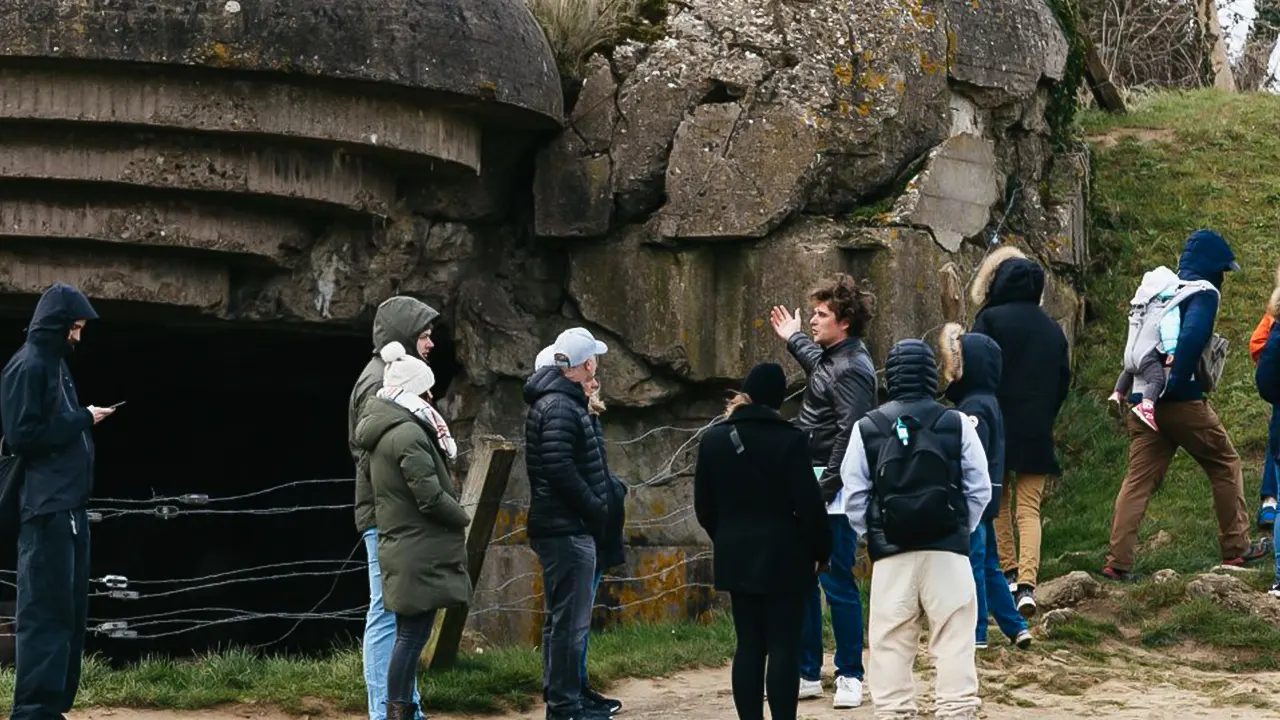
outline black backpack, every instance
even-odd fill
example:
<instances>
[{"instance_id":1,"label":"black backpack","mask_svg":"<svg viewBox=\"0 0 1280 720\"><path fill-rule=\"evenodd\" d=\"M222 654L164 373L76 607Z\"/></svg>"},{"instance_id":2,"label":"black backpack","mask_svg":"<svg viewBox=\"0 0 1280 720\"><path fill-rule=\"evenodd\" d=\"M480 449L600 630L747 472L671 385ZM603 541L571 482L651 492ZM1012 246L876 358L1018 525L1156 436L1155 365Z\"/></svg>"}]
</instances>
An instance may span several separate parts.
<instances>
[{"instance_id":1,"label":"black backpack","mask_svg":"<svg viewBox=\"0 0 1280 720\"><path fill-rule=\"evenodd\" d=\"M872 411L866 416L881 432L885 439L879 447L874 468L873 490L879 506L886 540L894 545L908 549L937 542L959 531L968 513L960 483L960 447L948 448L948 438L937 431L942 428L954 429L957 439L962 431L960 415L938 405L919 416L905 415L892 419L879 410Z\"/></svg>"}]
</instances>

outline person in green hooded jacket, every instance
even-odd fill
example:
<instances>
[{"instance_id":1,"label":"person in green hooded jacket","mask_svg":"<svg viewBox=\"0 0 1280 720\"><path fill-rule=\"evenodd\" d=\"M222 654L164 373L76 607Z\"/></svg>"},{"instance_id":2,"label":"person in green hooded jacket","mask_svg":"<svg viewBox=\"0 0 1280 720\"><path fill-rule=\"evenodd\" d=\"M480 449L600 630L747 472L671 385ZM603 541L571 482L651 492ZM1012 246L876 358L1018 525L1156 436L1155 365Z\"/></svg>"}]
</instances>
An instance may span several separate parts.
<instances>
[{"instance_id":1,"label":"person in green hooded jacket","mask_svg":"<svg viewBox=\"0 0 1280 720\"><path fill-rule=\"evenodd\" d=\"M381 572L377 559L377 531L375 524L373 492L370 484L367 454L356 442L356 424L366 403L383 385L385 364L378 351L394 341L406 348L416 349L418 356L425 360L433 347L432 328L439 315L435 309L420 300L406 296L394 296L379 304L374 320L372 335L372 355L355 384L349 399L348 418L349 448L355 467L355 517L357 529L363 538L368 559L370 598L363 641L363 663L366 684L369 720L385 720L387 666L396 634L394 614L383 606ZM417 704L419 696L415 689L413 701Z\"/></svg>"},{"instance_id":2,"label":"person in green hooded jacket","mask_svg":"<svg viewBox=\"0 0 1280 720\"><path fill-rule=\"evenodd\" d=\"M383 604L395 615L396 637L387 668L386 720L410 720L418 715L418 704L414 699L418 660L430 636L437 610L469 604L473 590L467 567L465 530L471 518L459 503L460 490L451 477L449 462L457 458L457 446L442 415L429 403L434 376L427 363L409 355L401 344L393 341L379 353L386 365L383 386L364 406L354 434L357 445L367 453L377 533L377 558L381 571Z\"/></svg>"}]
</instances>

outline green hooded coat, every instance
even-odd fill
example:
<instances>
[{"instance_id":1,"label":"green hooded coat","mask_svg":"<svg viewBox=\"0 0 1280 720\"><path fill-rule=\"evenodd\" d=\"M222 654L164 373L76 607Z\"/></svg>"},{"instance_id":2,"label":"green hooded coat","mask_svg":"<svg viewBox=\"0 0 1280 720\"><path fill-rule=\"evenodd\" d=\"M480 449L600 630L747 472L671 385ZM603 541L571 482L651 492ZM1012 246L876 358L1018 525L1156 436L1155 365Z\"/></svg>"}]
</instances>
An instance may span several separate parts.
<instances>
[{"instance_id":1,"label":"green hooded coat","mask_svg":"<svg viewBox=\"0 0 1280 720\"><path fill-rule=\"evenodd\" d=\"M409 353L415 353L418 336L434 323L439 316L437 311L422 301L406 296L395 296L383 302L376 311L372 335L374 347L373 356L357 380L349 399L349 447L356 470L355 497L355 519L358 532L362 534L375 526L373 499L365 453L358 445L355 438L356 426L362 409L383 385L385 365L378 353L386 345L393 341L400 342Z\"/></svg>"},{"instance_id":2,"label":"green hooded coat","mask_svg":"<svg viewBox=\"0 0 1280 720\"><path fill-rule=\"evenodd\" d=\"M368 453L370 478L378 533L378 560L381 568L384 606L389 610L403 615L419 615L433 610L470 603L472 587L467 567L465 529L471 520L458 501L459 493L436 443L435 434L403 407L375 396L367 403L355 430L357 444Z\"/></svg>"}]
</instances>

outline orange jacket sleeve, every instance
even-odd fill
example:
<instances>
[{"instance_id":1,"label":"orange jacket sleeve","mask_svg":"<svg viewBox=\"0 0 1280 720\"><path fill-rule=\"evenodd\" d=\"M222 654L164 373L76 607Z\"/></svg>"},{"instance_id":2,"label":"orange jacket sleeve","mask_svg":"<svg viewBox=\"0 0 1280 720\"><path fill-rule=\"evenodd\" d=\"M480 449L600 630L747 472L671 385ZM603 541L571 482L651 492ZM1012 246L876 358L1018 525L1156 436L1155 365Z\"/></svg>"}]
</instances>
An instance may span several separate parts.
<instances>
[{"instance_id":1,"label":"orange jacket sleeve","mask_svg":"<svg viewBox=\"0 0 1280 720\"><path fill-rule=\"evenodd\" d=\"M1254 330L1250 338L1249 345L1249 350L1251 358L1255 365L1259 362L1260 355L1267 341L1274 319L1270 314L1265 314Z\"/></svg>"}]
</instances>

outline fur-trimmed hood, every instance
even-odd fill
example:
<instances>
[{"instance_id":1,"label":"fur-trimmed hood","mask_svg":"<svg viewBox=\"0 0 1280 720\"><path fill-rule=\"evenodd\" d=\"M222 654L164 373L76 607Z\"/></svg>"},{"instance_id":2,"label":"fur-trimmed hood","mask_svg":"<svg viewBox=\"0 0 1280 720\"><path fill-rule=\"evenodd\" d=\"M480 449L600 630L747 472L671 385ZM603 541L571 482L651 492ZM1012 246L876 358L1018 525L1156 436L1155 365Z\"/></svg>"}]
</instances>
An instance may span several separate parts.
<instances>
[{"instance_id":1,"label":"fur-trimmed hood","mask_svg":"<svg viewBox=\"0 0 1280 720\"><path fill-rule=\"evenodd\" d=\"M947 385L955 382L963 376L963 354L961 348L961 339L965 332L962 325L953 322L945 324L939 335L939 362L942 382Z\"/></svg>"},{"instance_id":2,"label":"fur-trimmed hood","mask_svg":"<svg viewBox=\"0 0 1280 720\"><path fill-rule=\"evenodd\" d=\"M989 254L980 265L970 291L971 299L975 309L1013 302L1038 302L1042 301L1045 282L1044 271L1037 263L1027 258L1023 252L1014 246L1002 246Z\"/></svg>"}]
</instances>

